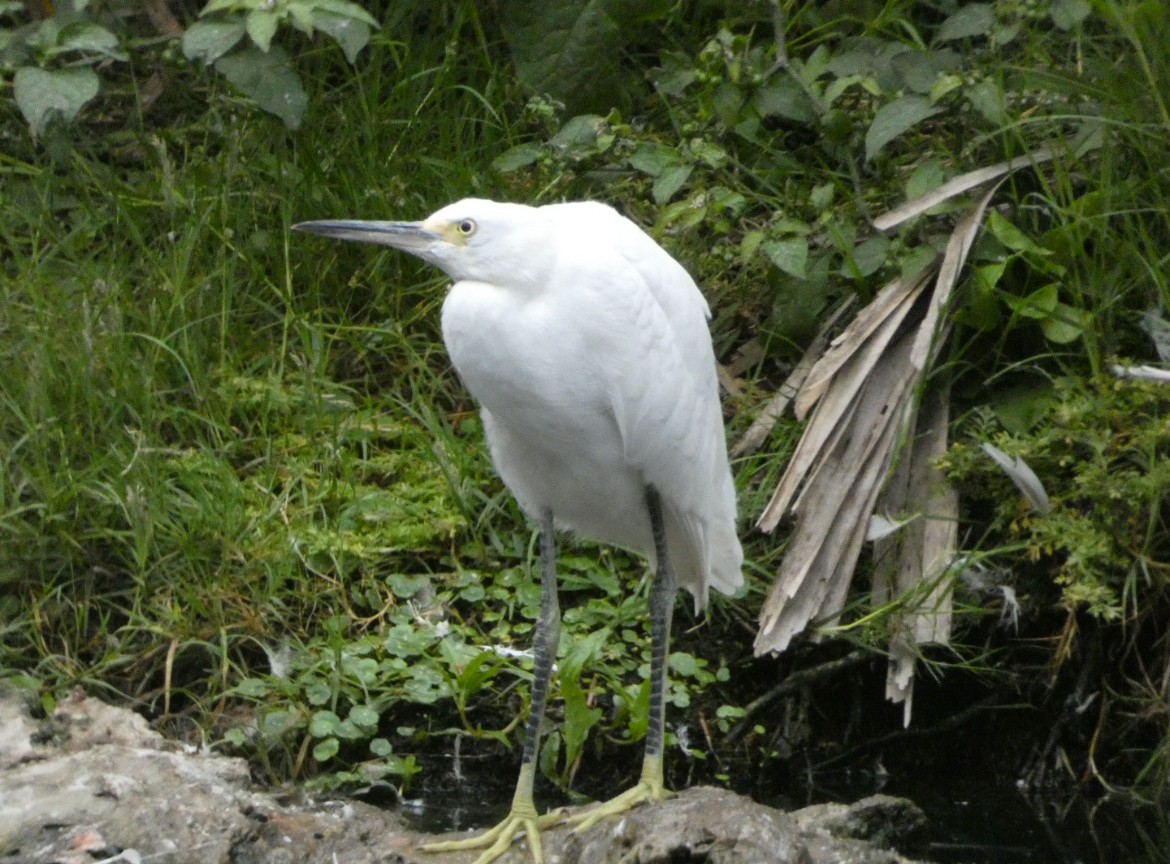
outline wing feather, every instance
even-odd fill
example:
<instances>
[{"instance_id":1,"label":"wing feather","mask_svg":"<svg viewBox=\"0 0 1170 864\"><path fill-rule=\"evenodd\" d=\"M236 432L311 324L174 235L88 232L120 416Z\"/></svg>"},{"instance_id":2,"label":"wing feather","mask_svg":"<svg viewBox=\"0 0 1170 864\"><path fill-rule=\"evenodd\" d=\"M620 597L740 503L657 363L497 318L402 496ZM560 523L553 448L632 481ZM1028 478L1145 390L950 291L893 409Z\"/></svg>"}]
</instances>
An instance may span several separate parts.
<instances>
[{"instance_id":1,"label":"wing feather","mask_svg":"<svg viewBox=\"0 0 1170 864\"><path fill-rule=\"evenodd\" d=\"M577 261L571 249L562 258L579 276L586 270L597 275L589 289L601 295L597 324L609 337L598 336L607 353L595 364L605 383L627 464L641 472L643 482L654 486L662 498L672 559L680 584L694 594L697 606L705 605L708 586L729 594L742 585L742 552L735 530L735 492L728 461L706 302L687 271L638 228L610 208L591 204L585 223L594 241L601 239L613 256L605 260ZM582 230L581 205L575 205L574 224Z\"/></svg>"}]
</instances>

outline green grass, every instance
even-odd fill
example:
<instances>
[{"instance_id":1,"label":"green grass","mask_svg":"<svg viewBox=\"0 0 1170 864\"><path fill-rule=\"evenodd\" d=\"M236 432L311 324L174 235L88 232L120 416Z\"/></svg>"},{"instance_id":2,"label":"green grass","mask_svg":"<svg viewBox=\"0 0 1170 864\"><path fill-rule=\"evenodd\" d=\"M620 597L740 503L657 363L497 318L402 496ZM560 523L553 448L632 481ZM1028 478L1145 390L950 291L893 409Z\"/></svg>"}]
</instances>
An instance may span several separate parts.
<instances>
[{"instance_id":1,"label":"green grass","mask_svg":"<svg viewBox=\"0 0 1170 864\"><path fill-rule=\"evenodd\" d=\"M944 215L921 219L887 242L874 236L867 219L925 186L1049 141L1089 142L1004 190L1003 224L980 240L975 263L999 276L966 287L950 367L960 412L951 467L970 484L964 531L972 553L1023 573L1021 592L1046 599L1027 633L1056 646L1040 663L1020 648L1018 678L1049 673L1054 690L1070 687L1079 628L1090 621L1124 657L1099 733L1119 732L1103 763L1155 790L1170 764L1165 712L1139 670L1165 668L1165 642L1151 626L1168 608L1159 394L1140 423L1126 419L1145 391L1107 387L1102 374L1115 359L1156 360L1140 316L1168 297L1170 127L1163 84L1170 69L1165 14L1145 5L1100 3L1094 16L1066 32L1049 27L1047 5L997 3L997 25L1020 27L1021 36L992 50L983 37L930 46L943 15L894 2L852 19L832 4L796 4L790 14L794 78L768 76L770 39L737 20L716 34L664 24L673 55L637 55L661 86L631 113L574 121L515 81L500 38L470 3L394 5L355 69L332 47L293 42L311 108L295 134L230 92L219 78L158 53L111 75L102 105L34 144L10 103L0 104L6 147L0 158L0 588L0 674L51 700L76 685L137 704L154 717L185 717L205 734L250 755L275 778L315 776L343 783L371 756L401 778L418 770L413 758L456 731L511 743L527 667L485 648L528 643L537 605L531 532L490 468L474 406L453 376L437 335L443 278L405 255L289 234L289 224L312 218L416 218L466 194L536 201L588 196L618 202L693 270L713 301L715 341L725 361L754 339L759 349L727 411L733 439L784 377L824 312L847 295L867 297L950 229ZM638 740L644 720L643 564L623 552L568 546L562 559L566 596L566 676L544 769L564 784L587 747ZM751 620L784 547L747 531L751 588L742 599L717 602L705 621L679 624L670 699L725 728L737 709L769 686L748 659ZM879 112L907 94L908 72L882 65L889 50L911 47L914 64L954 56L939 114L908 129L866 162L865 135ZM1018 519L1018 497L969 444L980 435L1035 453L1064 509L1049 521ZM962 596L959 665L991 667L1017 647L985 599ZM799 430L783 421L764 451L736 462L745 526L764 505ZM846 618L867 622L856 638L876 653L889 635L859 586ZM169 75L158 115L138 115L132 97L155 64ZM1133 505L1108 521L1090 517L1119 498ZM1059 308L1026 301L1056 284ZM524 156L507 172L491 166L507 153ZM1071 445L1059 433L1072 416L1080 433Z\"/></svg>"}]
</instances>

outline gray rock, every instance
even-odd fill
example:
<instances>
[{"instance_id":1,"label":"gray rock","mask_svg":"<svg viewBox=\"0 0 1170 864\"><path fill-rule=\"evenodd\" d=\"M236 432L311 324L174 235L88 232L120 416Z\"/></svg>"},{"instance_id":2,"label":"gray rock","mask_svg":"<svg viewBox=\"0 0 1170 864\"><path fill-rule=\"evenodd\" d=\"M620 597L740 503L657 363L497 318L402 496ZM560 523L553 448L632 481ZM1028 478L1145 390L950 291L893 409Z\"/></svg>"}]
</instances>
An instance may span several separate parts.
<instances>
[{"instance_id":1,"label":"gray rock","mask_svg":"<svg viewBox=\"0 0 1170 864\"><path fill-rule=\"evenodd\" d=\"M292 802L253 787L243 760L185 749L153 732L139 715L78 694L63 703L50 722L34 723L18 696L0 693L0 864L91 864L95 861L164 864L299 864L305 862L465 864L478 856L476 852L433 855L417 851L418 844L434 839L409 830L398 816L359 802L319 801L304 796ZM914 837L924 819L911 803L879 795L851 806L823 805L786 814L722 789L698 787L605 821L580 834L560 825L543 834L547 864L660 864L682 860L715 864L901 864L908 860L868 840L877 834L887 846ZM526 842L518 839L499 864L526 864L531 860Z\"/></svg>"}]
</instances>

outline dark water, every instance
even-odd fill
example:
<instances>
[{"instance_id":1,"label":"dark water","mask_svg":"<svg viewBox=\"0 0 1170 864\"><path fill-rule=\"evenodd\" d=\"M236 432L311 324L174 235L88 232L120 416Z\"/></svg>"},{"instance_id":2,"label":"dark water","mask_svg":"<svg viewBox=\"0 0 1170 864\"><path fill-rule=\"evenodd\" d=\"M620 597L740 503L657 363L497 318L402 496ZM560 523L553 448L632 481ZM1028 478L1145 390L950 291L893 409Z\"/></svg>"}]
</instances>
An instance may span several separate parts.
<instances>
[{"instance_id":1,"label":"dark water","mask_svg":"<svg viewBox=\"0 0 1170 864\"><path fill-rule=\"evenodd\" d=\"M715 768L727 776L725 784L763 803L787 810L825 801L850 802L878 792L909 798L925 812L930 822L928 847L912 854L939 864L1167 864L1170 860L1170 824L1164 814L1128 805L1123 798L1040 797L1022 788L1015 725L990 721L943 736L910 736L879 748L860 747L855 755L822 768L809 765L796 771L795 761L749 764L724 761L718 766L668 753L668 783L675 788L701 783L721 783L710 775ZM419 829L434 832L488 827L501 819L509 808L517 770L515 757L492 742L463 739L457 760L453 752L428 757L401 810ZM575 785L594 799L611 796L633 782L640 767L640 748L627 746L600 764L583 764ZM536 792L538 808L545 809L573 802L541 777Z\"/></svg>"},{"instance_id":2,"label":"dark water","mask_svg":"<svg viewBox=\"0 0 1170 864\"><path fill-rule=\"evenodd\" d=\"M1151 810L1135 811L1123 803L1031 804L1012 783L1005 783L984 765L968 764L942 774L887 765L885 774L864 769L846 769L817 776L814 782L779 775L774 790L756 788L752 798L785 809L826 801L849 802L877 792L906 797L918 804L930 820L928 848L914 851L915 856L943 864L1166 864L1170 859L1165 826ZM513 759L494 756L461 755L458 780L453 773L453 761L436 758L424 766L424 777L402 804L402 812L421 830L435 832L490 827L508 813L517 767ZM539 782L536 795L540 810L570 803L558 789ZM634 780L638 759L634 758L629 776L597 792L598 796L613 795ZM491 749L485 742L464 741L461 750Z\"/></svg>"},{"instance_id":3,"label":"dark water","mask_svg":"<svg viewBox=\"0 0 1170 864\"><path fill-rule=\"evenodd\" d=\"M1092 711L1075 716L1054 699L1025 702L1012 691L982 688L977 677L952 673L939 682L922 681L916 693L912 726L903 729L901 708L884 701L884 663L867 664L828 685L811 688L796 702L772 705L744 725L758 738L713 735L714 752L699 760L674 747L666 752L666 782L674 790L702 784L723 786L785 811L823 802L849 803L878 792L910 799L929 819L929 847L905 851L913 857L945 864L1170 864L1170 815L1134 801L1118 784L1116 776L1135 776L1160 740L1112 744L1098 736ZM516 753L493 741L443 738L442 751L421 758L422 769L401 807L419 829L434 832L489 827L508 812L518 768ZM641 746L609 745L582 763L573 784L585 800L574 801L539 775L535 798L539 809L611 797L635 782L641 767ZM681 738L702 739L694 706L688 718L668 709L668 727ZM1091 776L1090 763L1110 780ZM788 730L790 716L802 718Z\"/></svg>"}]
</instances>

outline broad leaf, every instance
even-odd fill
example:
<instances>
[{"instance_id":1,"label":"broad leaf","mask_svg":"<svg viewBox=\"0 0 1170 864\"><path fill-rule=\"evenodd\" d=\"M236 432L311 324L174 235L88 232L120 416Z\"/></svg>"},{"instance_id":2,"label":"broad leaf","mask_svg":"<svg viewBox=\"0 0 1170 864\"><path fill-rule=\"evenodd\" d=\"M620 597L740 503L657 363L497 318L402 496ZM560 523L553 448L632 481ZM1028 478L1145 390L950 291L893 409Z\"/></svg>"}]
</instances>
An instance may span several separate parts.
<instances>
[{"instance_id":1,"label":"broad leaf","mask_svg":"<svg viewBox=\"0 0 1170 864\"><path fill-rule=\"evenodd\" d=\"M276 31L279 19L276 12L265 8L260 8L252 11L246 16L246 27L248 34L255 45L262 51L268 53Z\"/></svg>"},{"instance_id":2,"label":"broad leaf","mask_svg":"<svg viewBox=\"0 0 1170 864\"><path fill-rule=\"evenodd\" d=\"M356 21L375 29L379 27L378 21L359 4L345 0L313 0L313 5L317 10Z\"/></svg>"},{"instance_id":3,"label":"broad leaf","mask_svg":"<svg viewBox=\"0 0 1170 864\"><path fill-rule=\"evenodd\" d=\"M256 101L262 109L279 117L289 129L298 129L307 106L307 98L299 79L290 64L287 54L277 45L267 53L251 47L220 58L215 64L215 68L243 93Z\"/></svg>"},{"instance_id":4,"label":"broad leaf","mask_svg":"<svg viewBox=\"0 0 1170 864\"><path fill-rule=\"evenodd\" d=\"M495 158L492 163L492 169L500 173L509 173L532 164L536 162L540 155L541 145L532 142L514 146Z\"/></svg>"},{"instance_id":5,"label":"broad leaf","mask_svg":"<svg viewBox=\"0 0 1170 864\"><path fill-rule=\"evenodd\" d=\"M1088 315L1083 311L1062 302L1058 302L1051 315L1040 322L1041 329L1047 339L1057 344L1067 344L1075 341L1083 335Z\"/></svg>"},{"instance_id":6,"label":"broad leaf","mask_svg":"<svg viewBox=\"0 0 1170 864\"><path fill-rule=\"evenodd\" d=\"M809 247L807 240L803 238L766 241L761 244L761 248L768 257L778 268L787 273L798 278L805 278Z\"/></svg>"},{"instance_id":7,"label":"broad leaf","mask_svg":"<svg viewBox=\"0 0 1170 864\"><path fill-rule=\"evenodd\" d=\"M873 274L885 264L891 242L884 235L876 235L855 246L842 269L843 274L851 278L864 278Z\"/></svg>"},{"instance_id":8,"label":"broad leaf","mask_svg":"<svg viewBox=\"0 0 1170 864\"><path fill-rule=\"evenodd\" d=\"M198 21L192 24L182 36L182 46L184 54L188 59L198 59L209 65L213 63L233 48L244 37L246 30L244 23L238 19L230 21Z\"/></svg>"},{"instance_id":9,"label":"broad leaf","mask_svg":"<svg viewBox=\"0 0 1170 864\"><path fill-rule=\"evenodd\" d=\"M107 29L97 24L86 22L75 22L62 28L57 38L57 45L48 52L49 57L72 51L80 51L93 54L99 54L119 60L128 59L126 54L118 50L118 38Z\"/></svg>"},{"instance_id":10,"label":"broad leaf","mask_svg":"<svg viewBox=\"0 0 1170 864\"><path fill-rule=\"evenodd\" d=\"M1053 0L1050 12L1053 23L1062 30L1070 30L1084 21L1092 11L1092 7L1088 0Z\"/></svg>"},{"instance_id":11,"label":"broad leaf","mask_svg":"<svg viewBox=\"0 0 1170 864\"><path fill-rule=\"evenodd\" d=\"M990 33L995 23L995 13L991 4L981 3L971 3L963 6L943 22L936 33L933 42L937 44L958 39L984 36Z\"/></svg>"},{"instance_id":12,"label":"broad leaf","mask_svg":"<svg viewBox=\"0 0 1170 864\"><path fill-rule=\"evenodd\" d=\"M656 204L662 205L670 201L688 180L694 167L690 165L677 164L665 169L655 181L652 187L652 195Z\"/></svg>"},{"instance_id":13,"label":"broad leaf","mask_svg":"<svg viewBox=\"0 0 1170 864\"><path fill-rule=\"evenodd\" d=\"M58 117L70 123L85 105L99 93L99 78L91 68L78 68L49 71L37 68L26 67L17 70L14 77L13 90L16 103L29 125L34 137L42 133L53 117Z\"/></svg>"},{"instance_id":14,"label":"broad leaf","mask_svg":"<svg viewBox=\"0 0 1170 864\"><path fill-rule=\"evenodd\" d=\"M499 4L501 24L521 81L536 93L547 93L565 103L570 114L607 110L621 102L629 80L621 68L622 48L637 29L634 25L651 15L660 14L662 4L647 4L632 0L552 0L544 3L534 3L527 0L505 0Z\"/></svg>"},{"instance_id":15,"label":"broad leaf","mask_svg":"<svg viewBox=\"0 0 1170 864\"><path fill-rule=\"evenodd\" d=\"M323 762L327 761L336 755L340 748L339 740L334 737L329 737L324 739L314 746L312 753L314 759L318 762Z\"/></svg>"},{"instance_id":16,"label":"broad leaf","mask_svg":"<svg viewBox=\"0 0 1170 864\"><path fill-rule=\"evenodd\" d=\"M368 45L371 35L370 25L361 20L316 9L313 16L313 23L320 30L335 40L342 49L350 65L355 64L358 54Z\"/></svg>"},{"instance_id":17,"label":"broad leaf","mask_svg":"<svg viewBox=\"0 0 1170 864\"><path fill-rule=\"evenodd\" d=\"M808 95L792 75L774 75L755 92L756 109L761 117L782 117L790 121L811 125L817 122L817 109Z\"/></svg>"},{"instance_id":18,"label":"broad leaf","mask_svg":"<svg viewBox=\"0 0 1170 864\"><path fill-rule=\"evenodd\" d=\"M927 98L919 95L907 95L890 102L878 111L865 136L866 161L870 160L876 155L890 142L926 119L938 113L941 109L934 107Z\"/></svg>"}]
</instances>

